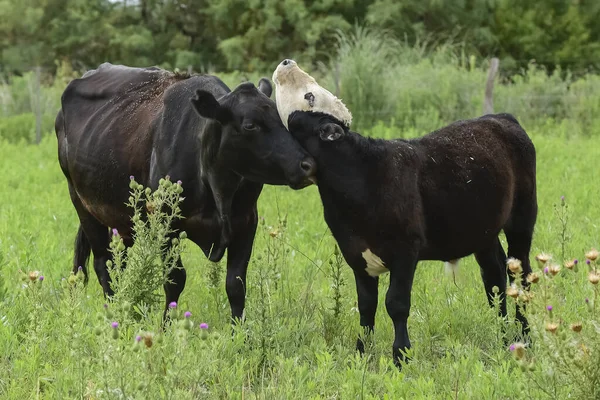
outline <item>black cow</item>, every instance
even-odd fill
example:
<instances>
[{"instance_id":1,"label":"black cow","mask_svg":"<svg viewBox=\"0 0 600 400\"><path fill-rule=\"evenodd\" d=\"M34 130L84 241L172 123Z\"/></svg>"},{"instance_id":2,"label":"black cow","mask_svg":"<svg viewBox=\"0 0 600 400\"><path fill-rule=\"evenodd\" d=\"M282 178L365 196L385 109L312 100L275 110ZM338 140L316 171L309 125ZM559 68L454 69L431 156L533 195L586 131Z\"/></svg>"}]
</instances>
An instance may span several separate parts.
<instances>
[{"instance_id":1,"label":"black cow","mask_svg":"<svg viewBox=\"0 0 600 400\"><path fill-rule=\"evenodd\" d=\"M91 251L94 256L94 268L106 296L113 295L106 263L109 258L109 227L118 229L126 245L131 245L131 210L125 204L129 195L129 178L132 174L138 182L156 190L160 178L169 175L172 180L182 180L184 202L181 206L183 218L173 228L186 231L188 238L198 245L211 261L219 261L228 248L226 287L233 318L241 318L244 310L246 274L257 225L257 200L264 184L287 185L298 190L310 184L315 171L315 162L287 132L278 115L274 101L270 99L272 88L268 79L260 79L258 89L250 82L242 83L232 91L217 77L205 75L179 75L157 68L133 68L106 63L69 83L61 98L62 105L55 122L60 166L67 180L71 199L81 222L75 243L74 270L86 264ZM180 260L170 276L173 283L165 286L166 304L177 301L185 285L186 275ZM88 272L84 269L86 284Z\"/></svg>"},{"instance_id":2,"label":"black cow","mask_svg":"<svg viewBox=\"0 0 600 400\"><path fill-rule=\"evenodd\" d=\"M274 73L278 109L290 132L318 162L317 183L324 210L324 217L347 262L353 269L356 283L361 326L369 333L373 330L378 298L378 275L389 270L390 280L385 303L395 329L393 355L396 365L406 356L401 351L411 348L407 328L413 279L417 263L421 260L440 260L453 263L473 253L479 265L490 306L494 295L492 288L497 285L501 299L500 314L506 316L506 293L507 257L498 238L501 229L505 232L508 243L508 256L522 261L523 278L531 272L529 255L537 212L536 185L536 153L533 143L515 118L508 114L487 115L474 119L459 121L417 139L405 140L387 140L368 138L349 130L350 114L340 101L321 87L291 60L284 60ZM525 335L528 329L526 317L516 310ZM363 353L364 345L359 337L356 348ZM310 110L316 105L320 108L317 112Z\"/></svg>"}]
</instances>

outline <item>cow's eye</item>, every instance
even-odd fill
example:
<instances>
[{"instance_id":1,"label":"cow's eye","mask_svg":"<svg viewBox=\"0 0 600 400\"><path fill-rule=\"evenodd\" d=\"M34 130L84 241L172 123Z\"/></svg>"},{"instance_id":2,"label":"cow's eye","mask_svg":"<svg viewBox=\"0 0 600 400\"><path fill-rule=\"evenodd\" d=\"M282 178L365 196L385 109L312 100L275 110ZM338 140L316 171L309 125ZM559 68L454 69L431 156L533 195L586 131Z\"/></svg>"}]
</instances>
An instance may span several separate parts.
<instances>
[{"instance_id":1,"label":"cow's eye","mask_svg":"<svg viewBox=\"0 0 600 400\"><path fill-rule=\"evenodd\" d=\"M251 123L248 123L243 125L243 129L247 131L253 131L257 129L257 127L256 125Z\"/></svg>"}]
</instances>

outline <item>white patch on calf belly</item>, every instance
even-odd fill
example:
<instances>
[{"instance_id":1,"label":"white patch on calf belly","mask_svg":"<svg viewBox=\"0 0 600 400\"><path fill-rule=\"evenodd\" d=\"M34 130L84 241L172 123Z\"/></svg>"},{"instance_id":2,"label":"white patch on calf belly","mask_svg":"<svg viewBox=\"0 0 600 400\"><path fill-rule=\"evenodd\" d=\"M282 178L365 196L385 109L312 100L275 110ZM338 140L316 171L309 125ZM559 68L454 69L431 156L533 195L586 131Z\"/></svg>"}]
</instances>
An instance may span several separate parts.
<instances>
[{"instance_id":1,"label":"white patch on calf belly","mask_svg":"<svg viewBox=\"0 0 600 400\"><path fill-rule=\"evenodd\" d=\"M461 259L453 259L455 260L450 260L446 262L444 262L444 268L446 273L449 274L455 275L458 271L459 261Z\"/></svg>"},{"instance_id":2,"label":"white patch on calf belly","mask_svg":"<svg viewBox=\"0 0 600 400\"><path fill-rule=\"evenodd\" d=\"M368 274L373 277L376 277L380 275L389 271L385 266L383 261L378 256L371 252L371 250L367 248L364 252L361 253L367 265L366 269L365 269Z\"/></svg>"}]
</instances>

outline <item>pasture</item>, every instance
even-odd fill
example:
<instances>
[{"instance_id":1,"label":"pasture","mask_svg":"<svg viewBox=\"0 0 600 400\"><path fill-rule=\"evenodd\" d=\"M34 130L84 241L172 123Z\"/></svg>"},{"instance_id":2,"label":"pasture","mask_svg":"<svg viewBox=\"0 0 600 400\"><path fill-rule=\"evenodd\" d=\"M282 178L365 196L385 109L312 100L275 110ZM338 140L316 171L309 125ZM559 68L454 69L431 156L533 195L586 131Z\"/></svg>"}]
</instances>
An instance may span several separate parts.
<instances>
[{"instance_id":1,"label":"pasture","mask_svg":"<svg viewBox=\"0 0 600 400\"><path fill-rule=\"evenodd\" d=\"M589 283L583 254L599 244L600 203L597 165L600 149L593 137L570 134L567 124L523 124L536 145L539 209L531 256L535 272L543 275L534 258L540 252L551 253L559 266L572 257L580 260L577 272L564 267L554 278L543 276L530 306L534 341L525 358L533 361L532 367L518 361L503 340L501 326L494 310L488 307L477 264L472 256L463 260L456 279L444 273L442 262L420 262L417 268L409 326L412 344L412 360L399 372L392 364L391 347L393 329L384 307L385 290L380 290L373 345L362 358L353 350L359 329L354 280L350 269L334 252L334 242L324 222L317 188L313 186L297 192L285 187L265 186L257 206L261 220L248 273L246 322L232 334L224 285L224 264L211 264L191 242L186 242L183 259L189 277L177 308L181 321L162 332L160 328L161 307L138 320L120 320L117 328L111 327L111 305L107 307L92 267L88 288L72 288L63 280L69 276L78 221L68 195L66 183L57 163L56 137L47 135L39 146L0 142L0 306L0 397L8 399L124 398L211 399L476 399L579 398L597 394L600 341L593 325L597 287ZM401 136L398 131L381 127L366 134L388 138ZM582 355L568 352L579 336L587 338ZM561 223L561 196L565 196L568 220ZM26 275L37 270L45 278L31 283ZM560 323L555 334L545 329L547 321ZM578 333L569 329L570 323L581 322L584 328ZM379 288L387 289L388 275L382 275ZM509 298L509 317L514 317L514 302ZM154 334L138 342L134 339L145 332ZM507 335L517 332L516 326L508 324ZM544 310L549 303L554 306L550 314ZM182 315L185 311L192 312L188 320ZM410 131L413 136L426 132Z\"/></svg>"}]
</instances>

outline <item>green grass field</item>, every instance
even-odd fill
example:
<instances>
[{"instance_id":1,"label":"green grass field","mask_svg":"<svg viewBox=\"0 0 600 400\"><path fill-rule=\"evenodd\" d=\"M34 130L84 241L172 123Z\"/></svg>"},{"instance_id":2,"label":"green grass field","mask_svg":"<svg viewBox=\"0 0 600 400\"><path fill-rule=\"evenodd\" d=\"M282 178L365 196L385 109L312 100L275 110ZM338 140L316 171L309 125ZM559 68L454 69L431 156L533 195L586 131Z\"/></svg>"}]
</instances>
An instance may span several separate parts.
<instances>
[{"instance_id":1,"label":"green grass field","mask_svg":"<svg viewBox=\"0 0 600 400\"><path fill-rule=\"evenodd\" d=\"M161 312L157 310L138 322L124 320L116 330L105 317L104 299L92 268L88 288L69 291L61 281L69 275L78 220L68 196L66 183L57 163L55 136L48 136L39 147L0 143L0 281L4 288L0 293L0 398L5 399L77 399L124 398L155 399L500 399L577 398L580 382L565 378L570 373L551 361L544 346L562 342L538 340L528 351L541 371L523 371L503 341L499 322L486 300L477 265L472 256L463 260L456 281L444 273L442 262L421 262L417 268L409 327L413 348L412 360L400 372L392 365L391 352L393 329L383 303L389 276L381 277L374 345L362 359L353 350L359 329L355 287L350 267L342 265L340 282L328 261L333 258L334 242L324 221L316 186L298 192L285 187L266 186L259 202L259 213L266 223L260 225L248 276L246 323L232 338L224 284L225 262L212 266L193 243L187 242L183 259L189 277L177 309L191 312L192 329L170 328L162 334L159 327ZM600 148L594 138L564 138L569 127L527 128L537 148L539 212L531 258L535 266L535 255L542 251L551 253L560 265L561 224L553 209L565 195L569 215L565 258L583 258L586 250L599 245L600 196L597 161L600 157ZM585 297L594 298L594 287L587 282L587 270L581 267L577 273L563 269L545 289L544 300L553 302L555 317L564 320L559 329L568 342L574 334L567 328L570 323L584 320L582 334L599 335L585 321ZM36 269L45 277L43 282L27 286L20 276ZM544 316L539 311L531 317L534 331L544 336ZM142 331L155 333L150 349L133 339ZM598 386L599 373L582 382ZM336 287L341 293L339 312L335 312ZM598 365L598 354L592 351L594 359L581 362ZM202 322L209 324L208 335L198 327ZM514 315L513 301L509 301L510 317ZM279 221L287 215L285 228ZM517 332L512 324L507 331Z\"/></svg>"}]
</instances>

